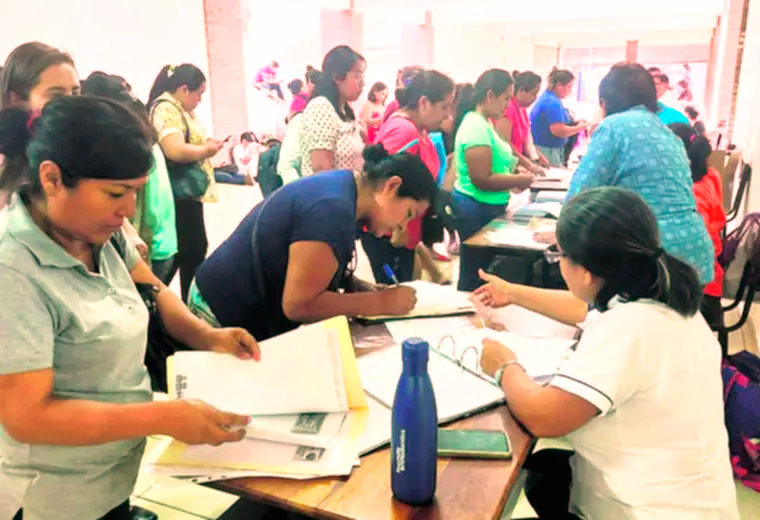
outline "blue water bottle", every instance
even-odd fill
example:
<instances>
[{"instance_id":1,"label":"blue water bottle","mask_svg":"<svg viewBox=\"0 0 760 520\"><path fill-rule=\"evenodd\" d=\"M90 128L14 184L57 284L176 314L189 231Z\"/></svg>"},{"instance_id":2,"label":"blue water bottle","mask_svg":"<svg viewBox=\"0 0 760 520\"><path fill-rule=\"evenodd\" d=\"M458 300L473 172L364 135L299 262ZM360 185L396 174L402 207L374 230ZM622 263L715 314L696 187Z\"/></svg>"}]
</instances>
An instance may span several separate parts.
<instances>
[{"instance_id":1,"label":"blue water bottle","mask_svg":"<svg viewBox=\"0 0 760 520\"><path fill-rule=\"evenodd\" d=\"M403 342L402 347L403 370L396 391L392 411L391 468L391 486L394 497L401 502L411 505L421 505L431 502L435 493L437 477L436 465L437 457L437 439L438 423L436 402L432 384L428 371L429 344L421 338L410 338Z\"/></svg>"}]
</instances>

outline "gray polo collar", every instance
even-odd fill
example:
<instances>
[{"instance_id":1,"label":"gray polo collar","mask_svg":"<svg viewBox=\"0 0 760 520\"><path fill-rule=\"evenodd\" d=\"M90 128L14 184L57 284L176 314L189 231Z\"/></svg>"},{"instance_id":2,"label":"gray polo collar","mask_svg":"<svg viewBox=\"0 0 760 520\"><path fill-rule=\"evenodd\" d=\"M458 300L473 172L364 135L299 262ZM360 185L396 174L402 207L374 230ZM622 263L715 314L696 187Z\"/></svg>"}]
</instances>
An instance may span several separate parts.
<instances>
[{"instance_id":1,"label":"gray polo collar","mask_svg":"<svg viewBox=\"0 0 760 520\"><path fill-rule=\"evenodd\" d=\"M80 261L71 256L58 244L49 237L34 221L18 193L13 193L10 204L5 211L6 227L8 233L18 242L24 245L32 254L42 266L49 266L61 268L69 268L83 265ZM2 223L0 218L0 228L3 228Z\"/></svg>"}]
</instances>

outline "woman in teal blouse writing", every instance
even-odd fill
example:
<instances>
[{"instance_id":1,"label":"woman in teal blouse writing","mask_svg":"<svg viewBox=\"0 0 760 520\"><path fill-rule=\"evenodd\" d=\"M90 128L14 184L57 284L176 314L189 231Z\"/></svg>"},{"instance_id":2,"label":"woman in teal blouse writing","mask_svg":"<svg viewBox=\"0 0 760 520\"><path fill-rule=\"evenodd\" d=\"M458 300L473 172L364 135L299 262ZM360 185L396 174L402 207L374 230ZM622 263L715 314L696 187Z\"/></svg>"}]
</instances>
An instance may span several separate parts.
<instances>
[{"instance_id":1,"label":"woman in teal blouse writing","mask_svg":"<svg viewBox=\"0 0 760 520\"><path fill-rule=\"evenodd\" d=\"M582 191L603 186L616 186L634 191L644 199L655 214L662 237L662 245L667 252L693 266L698 273L703 285L713 281L714 257L713 246L702 218L697 211L693 191L690 165L683 142L657 118L660 111L653 79L642 65L631 63L621 63L614 66L600 83L599 96L605 118L593 135L586 152L572 178L568 195L568 200Z\"/></svg>"},{"instance_id":2,"label":"woman in teal blouse writing","mask_svg":"<svg viewBox=\"0 0 760 520\"><path fill-rule=\"evenodd\" d=\"M471 291L480 285L478 270L487 268L488 257L470 247L464 246L464 242L491 220L505 212L512 190L522 191L530 187L532 180L530 175L514 174L518 161L510 146L498 133L489 120L501 118L514 91L513 78L506 70L490 69L483 73L474 85L469 84L463 87L457 104L455 124L455 153L458 178L452 195L457 209L457 231L462 241L458 289L464 291Z\"/></svg>"}]
</instances>

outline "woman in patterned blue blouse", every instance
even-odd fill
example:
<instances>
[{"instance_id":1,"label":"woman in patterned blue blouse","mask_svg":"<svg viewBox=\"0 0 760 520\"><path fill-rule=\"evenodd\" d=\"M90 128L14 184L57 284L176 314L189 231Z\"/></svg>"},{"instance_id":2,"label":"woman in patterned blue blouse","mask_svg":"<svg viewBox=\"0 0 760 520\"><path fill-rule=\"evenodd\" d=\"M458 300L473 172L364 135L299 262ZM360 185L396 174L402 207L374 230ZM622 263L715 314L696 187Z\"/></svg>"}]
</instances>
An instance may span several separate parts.
<instances>
[{"instance_id":1,"label":"woman in patterned blue blouse","mask_svg":"<svg viewBox=\"0 0 760 520\"><path fill-rule=\"evenodd\" d=\"M668 252L692 265L699 273L702 284L712 282L714 257L713 247L703 220L697 211L692 189L690 166L683 143L658 118L657 95L652 77L642 65L631 63L619 63L614 66L601 82L599 89L600 104L605 114L605 118L593 135L586 152L573 176L567 196L568 200L582 191L602 186L615 186L635 191L648 203L656 216L661 233L663 246Z\"/></svg>"}]
</instances>

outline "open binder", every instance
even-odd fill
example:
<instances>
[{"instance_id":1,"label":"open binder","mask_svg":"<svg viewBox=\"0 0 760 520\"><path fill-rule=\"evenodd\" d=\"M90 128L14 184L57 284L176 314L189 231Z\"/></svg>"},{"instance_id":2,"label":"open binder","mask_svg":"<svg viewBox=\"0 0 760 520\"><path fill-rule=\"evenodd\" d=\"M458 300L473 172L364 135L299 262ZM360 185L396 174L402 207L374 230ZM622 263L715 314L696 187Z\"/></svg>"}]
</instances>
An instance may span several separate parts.
<instances>
[{"instance_id":1,"label":"open binder","mask_svg":"<svg viewBox=\"0 0 760 520\"><path fill-rule=\"evenodd\" d=\"M446 336L430 348L428 368L435 394L440 424L445 424L486 410L504 402L504 393L494 379L480 371L480 359L483 339L489 338L501 342L513 350L529 375L539 382L548 381L556 371L562 361L574 347L576 342L572 340L552 340L522 337L506 332L499 332L488 329L478 329L473 331L454 336ZM390 409L393 403L396 387L403 368L401 346L392 348L365 356L357 360L364 388L368 395Z\"/></svg>"}]
</instances>

